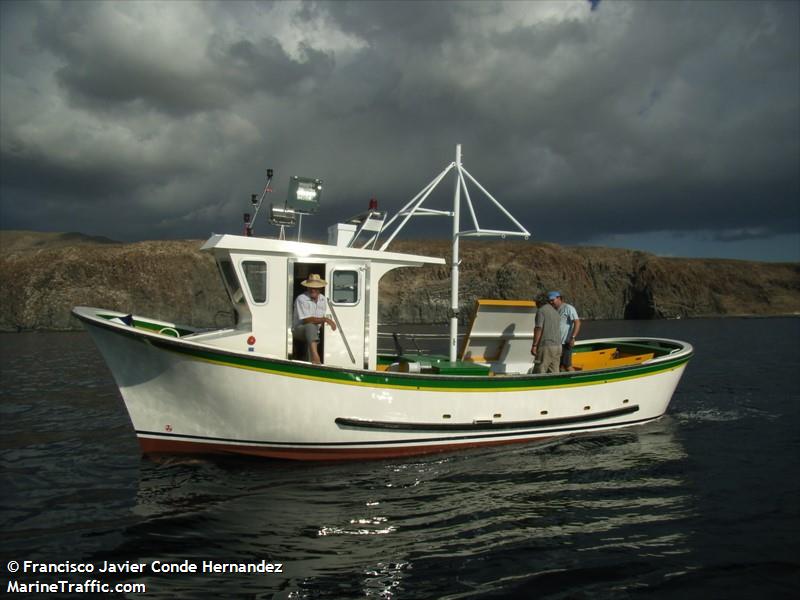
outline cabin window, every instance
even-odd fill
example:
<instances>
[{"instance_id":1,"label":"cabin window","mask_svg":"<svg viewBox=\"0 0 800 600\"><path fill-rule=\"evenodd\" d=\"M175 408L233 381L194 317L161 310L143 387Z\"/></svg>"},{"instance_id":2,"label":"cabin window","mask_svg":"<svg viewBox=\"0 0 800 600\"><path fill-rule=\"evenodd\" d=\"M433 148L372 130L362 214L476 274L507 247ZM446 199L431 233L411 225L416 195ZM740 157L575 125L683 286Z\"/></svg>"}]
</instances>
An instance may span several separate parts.
<instances>
[{"instance_id":1,"label":"cabin window","mask_svg":"<svg viewBox=\"0 0 800 600\"><path fill-rule=\"evenodd\" d=\"M332 277L332 301L336 304L348 304L352 305L357 304L359 300L358 295L358 272L353 270L335 271Z\"/></svg>"},{"instance_id":2,"label":"cabin window","mask_svg":"<svg viewBox=\"0 0 800 600\"><path fill-rule=\"evenodd\" d=\"M244 297L232 263L228 260L220 260L218 263L231 298L234 304L242 304L244 301Z\"/></svg>"},{"instance_id":3,"label":"cabin window","mask_svg":"<svg viewBox=\"0 0 800 600\"><path fill-rule=\"evenodd\" d=\"M265 262L261 261L242 261L242 267L249 290L254 303L259 304L266 302L267 296L267 266Z\"/></svg>"}]
</instances>

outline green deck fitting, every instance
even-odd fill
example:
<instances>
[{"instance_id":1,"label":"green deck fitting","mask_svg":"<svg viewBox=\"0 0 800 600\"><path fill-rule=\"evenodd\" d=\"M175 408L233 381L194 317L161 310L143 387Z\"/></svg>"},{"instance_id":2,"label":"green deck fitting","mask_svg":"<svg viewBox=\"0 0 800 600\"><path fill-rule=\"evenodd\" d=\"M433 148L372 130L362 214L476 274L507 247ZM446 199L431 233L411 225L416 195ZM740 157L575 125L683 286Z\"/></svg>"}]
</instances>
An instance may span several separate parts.
<instances>
[{"instance_id":1,"label":"green deck fitting","mask_svg":"<svg viewBox=\"0 0 800 600\"><path fill-rule=\"evenodd\" d=\"M449 357L442 355L433 355L427 354L421 355L405 354L400 356L389 356L383 355L378 357L378 364L391 364L397 362L419 363L424 370L430 368L435 373L447 375L480 376L485 376L489 374L490 369L488 365L477 363L461 361L450 362Z\"/></svg>"}]
</instances>

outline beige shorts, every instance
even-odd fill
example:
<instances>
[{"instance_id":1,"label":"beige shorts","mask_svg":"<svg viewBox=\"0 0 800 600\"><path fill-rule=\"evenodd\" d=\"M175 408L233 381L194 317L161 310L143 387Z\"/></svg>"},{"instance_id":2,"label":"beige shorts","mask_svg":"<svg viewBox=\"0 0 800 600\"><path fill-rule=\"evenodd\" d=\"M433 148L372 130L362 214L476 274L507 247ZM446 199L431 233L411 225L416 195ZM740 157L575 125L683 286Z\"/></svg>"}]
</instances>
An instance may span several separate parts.
<instances>
[{"instance_id":1,"label":"beige shorts","mask_svg":"<svg viewBox=\"0 0 800 600\"><path fill-rule=\"evenodd\" d=\"M561 354L561 345L554 345L552 346L543 346L538 348L535 360L534 373L558 373Z\"/></svg>"}]
</instances>

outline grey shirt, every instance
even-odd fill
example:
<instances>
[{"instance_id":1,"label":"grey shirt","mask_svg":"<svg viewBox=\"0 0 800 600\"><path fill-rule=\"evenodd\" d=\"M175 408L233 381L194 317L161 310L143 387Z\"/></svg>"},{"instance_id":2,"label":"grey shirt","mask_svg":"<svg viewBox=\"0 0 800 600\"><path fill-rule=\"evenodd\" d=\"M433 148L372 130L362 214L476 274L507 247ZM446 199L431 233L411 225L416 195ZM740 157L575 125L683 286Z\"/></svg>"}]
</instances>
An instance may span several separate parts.
<instances>
[{"instance_id":1,"label":"grey shirt","mask_svg":"<svg viewBox=\"0 0 800 600\"><path fill-rule=\"evenodd\" d=\"M542 335L539 341L539 346L561 346L560 317L559 313L549 304L544 304L538 308L535 320L535 327L542 328Z\"/></svg>"}]
</instances>

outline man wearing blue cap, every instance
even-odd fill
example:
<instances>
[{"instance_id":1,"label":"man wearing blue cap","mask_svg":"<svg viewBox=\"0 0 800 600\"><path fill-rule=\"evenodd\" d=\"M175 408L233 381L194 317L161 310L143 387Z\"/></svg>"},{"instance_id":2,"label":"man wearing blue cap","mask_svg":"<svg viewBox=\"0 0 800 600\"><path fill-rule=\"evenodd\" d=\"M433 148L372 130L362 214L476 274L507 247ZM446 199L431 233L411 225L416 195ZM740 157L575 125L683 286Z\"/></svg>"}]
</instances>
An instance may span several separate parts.
<instances>
[{"instance_id":1,"label":"man wearing blue cap","mask_svg":"<svg viewBox=\"0 0 800 600\"><path fill-rule=\"evenodd\" d=\"M561 370L566 371L573 371L576 369L572 365L572 350L577 336L580 330L581 324L580 319L576 310L573 306L563 301L560 291L552 291L548 293L548 301L558 312L560 316L560 326L562 349L560 362Z\"/></svg>"}]
</instances>

